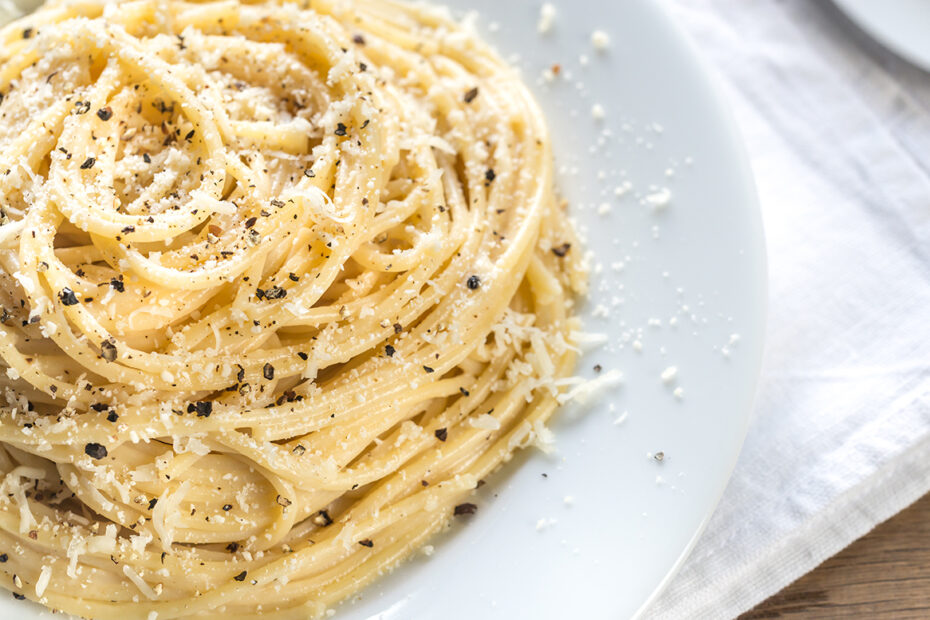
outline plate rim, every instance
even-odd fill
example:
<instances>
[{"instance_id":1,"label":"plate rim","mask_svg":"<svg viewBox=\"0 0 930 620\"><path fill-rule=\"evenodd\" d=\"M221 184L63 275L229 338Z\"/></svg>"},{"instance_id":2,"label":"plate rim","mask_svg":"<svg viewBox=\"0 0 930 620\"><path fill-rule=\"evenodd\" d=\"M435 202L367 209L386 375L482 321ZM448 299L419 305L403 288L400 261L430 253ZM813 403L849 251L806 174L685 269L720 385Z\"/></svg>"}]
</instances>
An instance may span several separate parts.
<instances>
[{"instance_id":1,"label":"plate rim","mask_svg":"<svg viewBox=\"0 0 930 620\"><path fill-rule=\"evenodd\" d=\"M758 345L747 364L752 366L751 396L741 420L740 438L726 476L721 478L710 505L688 542L657 586L632 616L632 620L639 620L644 617L680 572L705 531L720 504L736 470L745 442L758 398L767 337L770 291L767 245L760 197L746 141L720 75L701 53L695 41L662 3L648 3L665 22L671 33L685 48L687 60L714 102L714 109L726 132L726 146L731 150L738 165L740 183L745 185L744 207L757 234L752 245L758 253L757 275L760 281L762 301L755 327L758 333Z\"/></svg>"},{"instance_id":2,"label":"plate rim","mask_svg":"<svg viewBox=\"0 0 930 620\"><path fill-rule=\"evenodd\" d=\"M930 72L930 43L926 55L923 55L888 32L876 26L875 22L867 17L856 2L848 0L832 0L834 5L849 22L883 49L893 54L916 68L925 72Z\"/></svg>"},{"instance_id":3,"label":"plate rim","mask_svg":"<svg viewBox=\"0 0 930 620\"><path fill-rule=\"evenodd\" d=\"M748 432L759 390L763 358L766 345L766 327L768 323L769 277L768 258L760 198L745 140L719 75L700 53L695 42L674 17L668 7L660 3L645 0L640 2L667 28L671 39L676 40L683 48L680 60L694 75L713 103L713 112L724 130L720 136L720 148L731 154L735 165L733 186L740 189L740 201L756 234L747 247L752 250L759 290L747 290L746 295L758 294L762 296L758 312L748 318L753 327L754 349L746 355L743 363L751 369L752 383L750 389L751 397L743 408L740 419L739 440L729 447L733 452L727 475L720 477L708 506L686 544L651 593L641 604L632 617L641 619L677 576L704 532L718 507L732 478ZM37 610L37 617L41 617L49 610L42 608ZM843 0L833 0L839 5Z\"/></svg>"}]
</instances>

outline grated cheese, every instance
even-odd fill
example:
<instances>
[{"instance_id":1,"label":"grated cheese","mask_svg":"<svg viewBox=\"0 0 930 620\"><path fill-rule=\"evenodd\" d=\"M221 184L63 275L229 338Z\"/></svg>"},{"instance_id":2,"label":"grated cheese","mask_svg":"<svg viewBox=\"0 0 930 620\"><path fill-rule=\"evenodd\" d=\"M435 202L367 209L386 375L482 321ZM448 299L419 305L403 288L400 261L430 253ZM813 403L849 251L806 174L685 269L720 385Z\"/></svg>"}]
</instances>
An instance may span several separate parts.
<instances>
[{"instance_id":1,"label":"grated cheese","mask_svg":"<svg viewBox=\"0 0 930 620\"><path fill-rule=\"evenodd\" d=\"M128 564L124 564L122 571L127 578L150 600L156 600L158 597L157 593L138 574Z\"/></svg>"},{"instance_id":2,"label":"grated cheese","mask_svg":"<svg viewBox=\"0 0 930 620\"><path fill-rule=\"evenodd\" d=\"M37 598L41 599L50 581L52 573L51 567L47 565L44 565L41 570L38 578L35 584L35 593Z\"/></svg>"}]
</instances>

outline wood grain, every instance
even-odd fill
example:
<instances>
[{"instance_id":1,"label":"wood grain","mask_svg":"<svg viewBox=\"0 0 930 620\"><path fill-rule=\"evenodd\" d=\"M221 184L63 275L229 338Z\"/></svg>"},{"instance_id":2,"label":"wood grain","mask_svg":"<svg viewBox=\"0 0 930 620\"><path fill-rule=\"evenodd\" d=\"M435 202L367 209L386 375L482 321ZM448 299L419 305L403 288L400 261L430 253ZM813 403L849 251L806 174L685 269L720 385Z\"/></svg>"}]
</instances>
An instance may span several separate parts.
<instances>
[{"instance_id":1,"label":"wood grain","mask_svg":"<svg viewBox=\"0 0 930 620\"><path fill-rule=\"evenodd\" d=\"M930 494L899 514L763 603L740 616L739 620L827 618L890 620L930 619Z\"/></svg>"}]
</instances>

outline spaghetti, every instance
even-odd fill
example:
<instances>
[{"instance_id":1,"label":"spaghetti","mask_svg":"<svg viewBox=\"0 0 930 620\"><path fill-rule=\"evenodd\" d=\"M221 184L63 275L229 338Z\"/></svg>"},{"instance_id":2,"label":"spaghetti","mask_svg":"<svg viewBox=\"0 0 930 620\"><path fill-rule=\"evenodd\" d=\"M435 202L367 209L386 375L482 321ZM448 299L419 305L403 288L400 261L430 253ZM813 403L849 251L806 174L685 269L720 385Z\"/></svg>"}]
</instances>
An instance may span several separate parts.
<instances>
[{"instance_id":1,"label":"spaghetti","mask_svg":"<svg viewBox=\"0 0 930 620\"><path fill-rule=\"evenodd\" d=\"M0 372L0 584L54 609L92 618L317 617L409 555L456 515L475 511L467 499L477 484L520 448L547 440L546 422L563 396L576 356L572 296L585 288L583 260L563 209L553 194L551 151L542 113L515 73L472 33L440 11L384 0L242 3L236 2L55 0L0 31Z\"/></svg>"}]
</instances>

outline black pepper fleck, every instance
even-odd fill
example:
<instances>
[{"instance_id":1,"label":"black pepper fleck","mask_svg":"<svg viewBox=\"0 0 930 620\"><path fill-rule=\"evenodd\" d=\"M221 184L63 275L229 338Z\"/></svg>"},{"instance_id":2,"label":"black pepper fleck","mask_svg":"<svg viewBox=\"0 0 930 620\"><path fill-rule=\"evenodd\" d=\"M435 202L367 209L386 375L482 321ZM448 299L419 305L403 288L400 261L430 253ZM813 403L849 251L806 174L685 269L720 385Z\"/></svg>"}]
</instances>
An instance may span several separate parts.
<instances>
[{"instance_id":1,"label":"black pepper fleck","mask_svg":"<svg viewBox=\"0 0 930 620\"><path fill-rule=\"evenodd\" d=\"M199 401L192 403L188 403L187 412L190 413L196 412L197 417L208 417L212 414L213 405L212 401Z\"/></svg>"},{"instance_id":2,"label":"black pepper fleck","mask_svg":"<svg viewBox=\"0 0 930 620\"><path fill-rule=\"evenodd\" d=\"M92 443L85 444L84 453L96 460L102 459L106 457L108 453L106 447L98 443Z\"/></svg>"},{"instance_id":3,"label":"black pepper fleck","mask_svg":"<svg viewBox=\"0 0 930 620\"><path fill-rule=\"evenodd\" d=\"M477 87L471 89L466 92L463 99L465 103L471 103L478 95L479 91Z\"/></svg>"},{"instance_id":4,"label":"black pepper fleck","mask_svg":"<svg viewBox=\"0 0 930 620\"><path fill-rule=\"evenodd\" d=\"M434 434L438 440L445 442L448 436L448 432L446 428L441 428L436 430Z\"/></svg>"},{"instance_id":5,"label":"black pepper fleck","mask_svg":"<svg viewBox=\"0 0 930 620\"><path fill-rule=\"evenodd\" d=\"M96 161L94 157L87 157L80 167L82 169L89 169L93 167Z\"/></svg>"},{"instance_id":6,"label":"black pepper fleck","mask_svg":"<svg viewBox=\"0 0 930 620\"><path fill-rule=\"evenodd\" d=\"M277 286L275 286L265 291L265 298L273 300L281 299L287 296L287 290Z\"/></svg>"},{"instance_id":7,"label":"black pepper fleck","mask_svg":"<svg viewBox=\"0 0 930 620\"><path fill-rule=\"evenodd\" d=\"M480 279L475 275L471 275L467 281L467 287L472 290L478 289L480 285Z\"/></svg>"},{"instance_id":8,"label":"black pepper fleck","mask_svg":"<svg viewBox=\"0 0 930 620\"><path fill-rule=\"evenodd\" d=\"M62 304L66 306L70 306L75 305L79 303L77 298L73 290L65 286L59 293L59 298Z\"/></svg>"},{"instance_id":9,"label":"black pepper fleck","mask_svg":"<svg viewBox=\"0 0 930 620\"><path fill-rule=\"evenodd\" d=\"M472 503L463 503L455 506L453 515L457 516L462 515L467 515L474 514L477 510L477 506Z\"/></svg>"},{"instance_id":10,"label":"black pepper fleck","mask_svg":"<svg viewBox=\"0 0 930 620\"><path fill-rule=\"evenodd\" d=\"M395 348L391 345L389 344L385 346L385 352L387 356L392 357L394 357L393 356L395 352Z\"/></svg>"},{"instance_id":11,"label":"black pepper fleck","mask_svg":"<svg viewBox=\"0 0 930 620\"><path fill-rule=\"evenodd\" d=\"M247 575L247 570L246 572L245 570L240 573L235 576L234 575L234 580L241 582L244 581Z\"/></svg>"},{"instance_id":12,"label":"black pepper fleck","mask_svg":"<svg viewBox=\"0 0 930 620\"><path fill-rule=\"evenodd\" d=\"M101 343L101 356L108 362L112 362L116 360L117 354L117 348L114 343L110 340L106 340Z\"/></svg>"},{"instance_id":13,"label":"black pepper fleck","mask_svg":"<svg viewBox=\"0 0 930 620\"><path fill-rule=\"evenodd\" d=\"M372 548L374 545L373 541L369 539L366 539L358 541L359 544L368 548Z\"/></svg>"},{"instance_id":14,"label":"black pepper fleck","mask_svg":"<svg viewBox=\"0 0 930 620\"><path fill-rule=\"evenodd\" d=\"M96 115L103 121L108 121L112 116L112 110L109 106L102 108L98 109Z\"/></svg>"},{"instance_id":15,"label":"black pepper fleck","mask_svg":"<svg viewBox=\"0 0 930 620\"><path fill-rule=\"evenodd\" d=\"M274 372L275 372L274 368L270 363L266 363L263 367L263 375L266 380L272 380L274 377Z\"/></svg>"}]
</instances>

